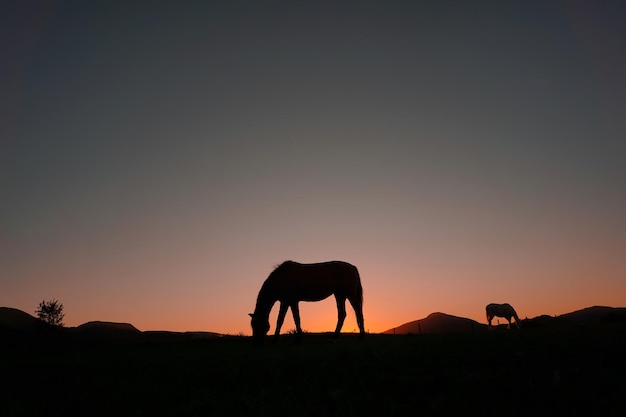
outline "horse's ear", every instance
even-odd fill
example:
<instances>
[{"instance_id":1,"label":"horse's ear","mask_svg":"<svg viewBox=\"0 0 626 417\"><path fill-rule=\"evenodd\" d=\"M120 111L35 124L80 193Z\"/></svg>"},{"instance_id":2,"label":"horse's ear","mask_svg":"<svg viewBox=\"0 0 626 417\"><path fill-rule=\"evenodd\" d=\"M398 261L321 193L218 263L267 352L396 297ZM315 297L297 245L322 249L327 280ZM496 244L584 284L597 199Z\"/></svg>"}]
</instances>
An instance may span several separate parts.
<instances>
[{"instance_id":1,"label":"horse's ear","mask_svg":"<svg viewBox=\"0 0 626 417\"><path fill-rule=\"evenodd\" d=\"M254 317L254 314L253 313L249 313L250 318L251 317Z\"/></svg>"}]
</instances>

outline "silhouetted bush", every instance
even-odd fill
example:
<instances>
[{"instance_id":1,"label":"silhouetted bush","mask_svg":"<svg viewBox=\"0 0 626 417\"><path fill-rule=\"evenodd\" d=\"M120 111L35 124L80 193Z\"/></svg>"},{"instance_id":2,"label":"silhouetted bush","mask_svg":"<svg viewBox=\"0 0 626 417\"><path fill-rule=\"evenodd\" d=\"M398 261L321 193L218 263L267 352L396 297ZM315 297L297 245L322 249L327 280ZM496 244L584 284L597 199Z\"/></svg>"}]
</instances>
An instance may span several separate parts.
<instances>
[{"instance_id":1,"label":"silhouetted bush","mask_svg":"<svg viewBox=\"0 0 626 417\"><path fill-rule=\"evenodd\" d=\"M37 310L36 311L37 317L41 320L51 325L62 327L64 315L63 310L63 306L58 300L54 299L48 301L44 300L40 302Z\"/></svg>"}]
</instances>

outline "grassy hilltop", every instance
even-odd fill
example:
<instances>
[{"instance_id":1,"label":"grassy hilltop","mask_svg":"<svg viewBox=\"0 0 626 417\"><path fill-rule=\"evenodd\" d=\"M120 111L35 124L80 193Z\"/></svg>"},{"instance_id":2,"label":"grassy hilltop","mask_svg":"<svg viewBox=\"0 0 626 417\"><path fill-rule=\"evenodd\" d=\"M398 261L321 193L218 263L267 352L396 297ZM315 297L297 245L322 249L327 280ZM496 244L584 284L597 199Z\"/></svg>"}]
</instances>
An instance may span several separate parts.
<instances>
[{"instance_id":1,"label":"grassy hilltop","mask_svg":"<svg viewBox=\"0 0 626 417\"><path fill-rule=\"evenodd\" d=\"M334 342L327 335L307 334L299 345L286 335L273 347L270 343L255 349L248 337L128 341L78 340L50 337L45 340L1 345L0 416L130 415L134 416L171 415L183 416L232 415L348 416L355 415L399 416L490 415L626 415L626 357L626 322L615 322L585 326L543 327L506 331L403 336L369 335L362 341L349 334Z\"/></svg>"}]
</instances>

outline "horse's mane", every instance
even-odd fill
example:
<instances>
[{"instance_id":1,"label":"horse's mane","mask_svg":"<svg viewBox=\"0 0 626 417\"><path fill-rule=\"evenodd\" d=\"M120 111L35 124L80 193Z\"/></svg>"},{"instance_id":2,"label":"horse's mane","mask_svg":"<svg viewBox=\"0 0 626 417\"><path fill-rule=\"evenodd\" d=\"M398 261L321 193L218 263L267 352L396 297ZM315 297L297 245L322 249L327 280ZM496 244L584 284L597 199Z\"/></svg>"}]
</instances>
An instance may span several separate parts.
<instances>
[{"instance_id":1,"label":"horse's mane","mask_svg":"<svg viewBox=\"0 0 626 417\"><path fill-rule=\"evenodd\" d=\"M275 266L274 269L270 274L268 278L269 279L270 278L277 273L278 273L282 271L287 267L290 265L293 265L297 263L291 260L288 260L283 262L282 263Z\"/></svg>"},{"instance_id":2,"label":"horse's mane","mask_svg":"<svg viewBox=\"0 0 626 417\"><path fill-rule=\"evenodd\" d=\"M261 291L263 293L267 291L273 287L273 279L279 274L283 273L286 268L290 265L296 264L296 262L289 260L287 260L275 266L273 270L269 275L262 286ZM259 292L259 297L261 294Z\"/></svg>"}]
</instances>

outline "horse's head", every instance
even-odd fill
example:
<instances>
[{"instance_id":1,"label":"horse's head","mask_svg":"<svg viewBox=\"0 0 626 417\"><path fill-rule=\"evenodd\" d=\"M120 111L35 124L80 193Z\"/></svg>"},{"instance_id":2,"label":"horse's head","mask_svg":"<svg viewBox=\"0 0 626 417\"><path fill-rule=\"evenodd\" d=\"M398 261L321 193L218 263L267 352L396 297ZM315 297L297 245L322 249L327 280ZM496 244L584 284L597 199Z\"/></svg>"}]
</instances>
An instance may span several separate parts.
<instances>
[{"instance_id":1,"label":"horse's head","mask_svg":"<svg viewBox=\"0 0 626 417\"><path fill-rule=\"evenodd\" d=\"M250 313L253 339L254 339L255 343L261 343L264 337L270 329L269 318L261 315Z\"/></svg>"}]
</instances>

